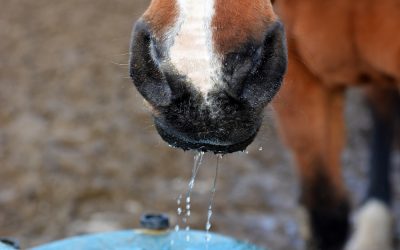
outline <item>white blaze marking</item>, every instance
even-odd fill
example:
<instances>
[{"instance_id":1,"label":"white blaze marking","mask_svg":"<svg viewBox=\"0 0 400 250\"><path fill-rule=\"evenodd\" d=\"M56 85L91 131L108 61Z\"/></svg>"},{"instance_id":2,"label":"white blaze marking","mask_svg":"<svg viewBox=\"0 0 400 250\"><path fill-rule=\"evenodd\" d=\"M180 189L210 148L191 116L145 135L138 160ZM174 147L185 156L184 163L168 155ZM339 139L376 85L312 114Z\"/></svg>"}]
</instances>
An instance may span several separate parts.
<instances>
[{"instance_id":1,"label":"white blaze marking","mask_svg":"<svg viewBox=\"0 0 400 250\"><path fill-rule=\"evenodd\" d=\"M212 39L211 23L214 12L214 0L178 0L178 4L180 8L179 18L175 26L169 34L174 37L168 38L174 40L169 53L171 62L180 73L187 76L196 89L205 96L218 82L216 79L219 64L217 59L213 52Z\"/></svg>"}]
</instances>

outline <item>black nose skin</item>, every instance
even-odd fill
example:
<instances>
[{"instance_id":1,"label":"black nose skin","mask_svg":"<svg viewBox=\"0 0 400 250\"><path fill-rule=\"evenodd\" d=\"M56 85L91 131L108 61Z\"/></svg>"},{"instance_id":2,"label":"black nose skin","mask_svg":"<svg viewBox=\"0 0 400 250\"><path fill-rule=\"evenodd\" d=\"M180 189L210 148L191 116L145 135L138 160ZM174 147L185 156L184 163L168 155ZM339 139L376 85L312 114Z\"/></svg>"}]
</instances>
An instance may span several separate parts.
<instances>
[{"instance_id":1,"label":"black nose skin","mask_svg":"<svg viewBox=\"0 0 400 250\"><path fill-rule=\"evenodd\" d=\"M164 74L160 69L155 54L155 45L154 47L155 40L152 35L148 25L145 21L139 20L135 25L132 34L130 53L130 75L134 83L138 90L149 103L156 107L168 106L171 102L172 92Z\"/></svg>"},{"instance_id":2,"label":"black nose skin","mask_svg":"<svg viewBox=\"0 0 400 250\"><path fill-rule=\"evenodd\" d=\"M153 36L150 26L143 20L139 20L134 27L132 35L130 62L130 74L135 85L142 96L158 111L154 115L157 130L163 139L171 145L185 149L190 149L215 152L216 153L229 153L245 149L253 140L256 135L261 124L263 107L269 102L279 89L284 74L286 70L287 58L283 26L279 21L271 26L262 42L245 45L237 51L224 57L223 79L225 84L223 89L214 89L207 95L213 103L212 107L204 104L204 99L191 85L186 76L180 74L172 68L160 65L164 58L162 42Z\"/></svg>"},{"instance_id":3,"label":"black nose skin","mask_svg":"<svg viewBox=\"0 0 400 250\"><path fill-rule=\"evenodd\" d=\"M283 25L279 20L267 29L263 43L250 41L242 45L235 51L224 56L223 65L223 80L226 87L225 91L233 98L246 103L253 107L262 107L270 102L280 88L283 78L287 68L287 53L285 33Z\"/></svg>"},{"instance_id":4,"label":"black nose skin","mask_svg":"<svg viewBox=\"0 0 400 250\"><path fill-rule=\"evenodd\" d=\"M212 140L200 139L195 136L180 132L171 127L164 124L159 119L155 118L155 125L158 132L161 137L171 146L180 148L184 150L194 150L206 152L212 152L216 154L226 154L235 152L240 151L244 151L248 145L252 143L256 136L260 126L257 126L246 138L239 141L230 142L226 141L225 143L216 143Z\"/></svg>"}]
</instances>

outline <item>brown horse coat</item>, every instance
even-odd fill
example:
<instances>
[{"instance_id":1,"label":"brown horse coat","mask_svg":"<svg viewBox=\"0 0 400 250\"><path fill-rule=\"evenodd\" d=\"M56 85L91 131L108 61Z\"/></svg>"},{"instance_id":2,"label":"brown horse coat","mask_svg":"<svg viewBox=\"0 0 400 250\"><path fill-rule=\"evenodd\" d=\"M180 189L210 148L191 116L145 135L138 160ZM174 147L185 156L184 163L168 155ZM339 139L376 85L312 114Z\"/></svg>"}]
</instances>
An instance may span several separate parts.
<instances>
[{"instance_id":1,"label":"brown horse coat","mask_svg":"<svg viewBox=\"0 0 400 250\"><path fill-rule=\"evenodd\" d=\"M314 246L321 249L340 249L348 234L348 220L349 208L341 170L341 153L345 140L345 133L343 113L345 89L351 86L362 86L365 90L376 115L375 119L384 124L381 137L390 136L392 127L391 123L395 114L397 91L400 81L400 0L336 0L332 1L310 0L277 0L275 6L277 13L285 24L289 51L289 67L283 86L274 101L281 131L294 154L302 181L303 190L301 201L308 211L311 234L314 239ZM368 209L375 212L365 212L363 228L356 232L356 239L350 249L390 249L389 237L386 232L390 232L389 213L385 205L377 206L371 205ZM372 165L379 174L379 167L385 168L385 174L380 181L388 182L388 166ZM375 231L385 232L387 235L371 234L368 225L375 227Z\"/></svg>"}]
</instances>

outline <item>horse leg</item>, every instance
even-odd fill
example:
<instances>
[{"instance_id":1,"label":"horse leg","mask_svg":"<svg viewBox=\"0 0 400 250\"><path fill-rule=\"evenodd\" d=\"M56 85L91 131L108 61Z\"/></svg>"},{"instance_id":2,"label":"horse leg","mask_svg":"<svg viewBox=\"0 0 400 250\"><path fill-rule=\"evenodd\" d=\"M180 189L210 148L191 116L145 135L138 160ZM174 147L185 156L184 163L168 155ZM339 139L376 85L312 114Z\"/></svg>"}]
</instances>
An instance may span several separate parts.
<instances>
[{"instance_id":1,"label":"horse leg","mask_svg":"<svg viewBox=\"0 0 400 250\"><path fill-rule=\"evenodd\" d=\"M373 87L367 90L367 96L369 101L373 123L371 147L371 154L369 170L369 185L365 202L357 215L354 235L348 246L348 250L372 250L377 249L384 250L393 249L392 232L392 220L390 211L391 197L390 171L391 167L391 151L393 142L396 116L399 108L399 97L396 90L390 89Z\"/></svg>"},{"instance_id":2,"label":"horse leg","mask_svg":"<svg viewBox=\"0 0 400 250\"><path fill-rule=\"evenodd\" d=\"M329 250L337 250L342 249L347 238L349 227L349 206L346 189L343 182L341 167L341 153L344 143L344 120L343 116L344 96L344 89L329 89L317 78L309 72L302 63L296 60L296 56L292 55L283 87L273 103L277 115L279 126L286 142L293 152L301 182L301 192L300 201L306 216L306 223L308 230L301 230L307 242L308 249Z\"/></svg>"}]
</instances>

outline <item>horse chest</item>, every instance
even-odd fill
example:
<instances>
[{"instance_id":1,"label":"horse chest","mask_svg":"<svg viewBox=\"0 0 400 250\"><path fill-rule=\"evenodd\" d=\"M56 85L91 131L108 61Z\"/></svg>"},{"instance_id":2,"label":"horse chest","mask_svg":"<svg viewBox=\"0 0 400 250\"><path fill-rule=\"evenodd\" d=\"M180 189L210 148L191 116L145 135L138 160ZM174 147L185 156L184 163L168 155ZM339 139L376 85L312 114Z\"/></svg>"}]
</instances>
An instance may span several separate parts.
<instances>
[{"instance_id":1,"label":"horse chest","mask_svg":"<svg viewBox=\"0 0 400 250\"><path fill-rule=\"evenodd\" d=\"M352 15L350 5L347 1L306 1L297 6L296 10L293 14L293 22L291 27L289 27L288 33L289 41L293 38L294 45L301 59L312 72L327 83L343 83L354 82L360 70L357 55L353 34Z\"/></svg>"},{"instance_id":2,"label":"horse chest","mask_svg":"<svg viewBox=\"0 0 400 250\"><path fill-rule=\"evenodd\" d=\"M389 0L379 1L375 0L351 1L342 0L328 1L309 0L300 2L289 0L283 0L278 6L281 15L287 25L288 40L295 49L297 54L311 72L328 84L344 84L349 85L358 84L367 75L371 81L382 82L389 76L394 77L400 76L400 62L396 58L400 53L400 34L394 31L400 27L400 3L396 0Z\"/></svg>"}]
</instances>

